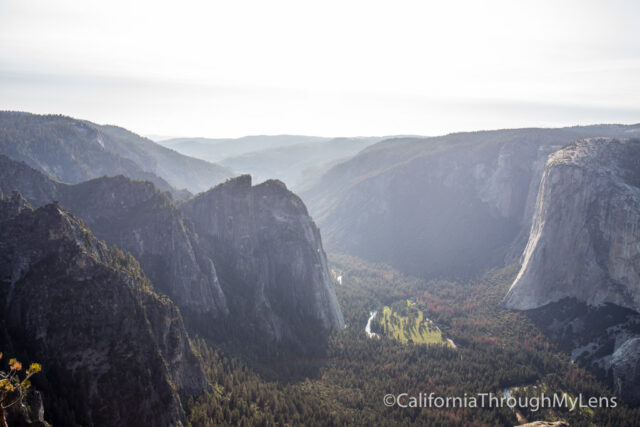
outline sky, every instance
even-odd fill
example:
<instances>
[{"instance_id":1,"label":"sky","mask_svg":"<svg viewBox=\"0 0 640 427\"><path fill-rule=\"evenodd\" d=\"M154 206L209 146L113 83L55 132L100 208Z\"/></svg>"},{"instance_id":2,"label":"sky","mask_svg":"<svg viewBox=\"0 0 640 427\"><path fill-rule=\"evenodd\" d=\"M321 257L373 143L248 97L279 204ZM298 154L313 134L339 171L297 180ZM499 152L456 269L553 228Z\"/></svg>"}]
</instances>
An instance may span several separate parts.
<instances>
[{"instance_id":1,"label":"sky","mask_svg":"<svg viewBox=\"0 0 640 427\"><path fill-rule=\"evenodd\" d=\"M227 137L261 134L297 134L338 136L415 134L434 135L457 131L538 126L553 127L579 124L640 122L640 37L636 27L640 16L640 1L553 0L521 1L290 0L253 1L71 0L0 0L0 109L63 114L100 123L120 125L143 135Z\"/></svg>"}]
</instances>

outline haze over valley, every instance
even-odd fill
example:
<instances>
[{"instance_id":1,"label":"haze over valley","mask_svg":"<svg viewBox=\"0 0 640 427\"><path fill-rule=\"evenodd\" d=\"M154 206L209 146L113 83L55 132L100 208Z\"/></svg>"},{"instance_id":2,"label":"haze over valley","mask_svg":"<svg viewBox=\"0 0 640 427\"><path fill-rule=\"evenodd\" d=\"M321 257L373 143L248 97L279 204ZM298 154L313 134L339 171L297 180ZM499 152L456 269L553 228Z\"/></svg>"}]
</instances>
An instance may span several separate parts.
<instances>
[{"instance_id":1,"label":"haze over valley","mask_svg":"<svg viewBox=\"0 0 640 427\"><path fill-rule=\"evenodd\" d=\"M640 426L640 47L637 29L640 7L635 2L466 0L374 2L359 0L317 2L273 1L97 2L10 0L0 1L0 427L87 426L195 427L228 426Z\"/></svg>"},{"instance_id":2,"label":"haze over valley","mask_svg":"<svg viewBox=\"0 0 640 427\"><path fill-rule=\"evenodd\" d=\"M295 136L259 136L233 140L170 140L162 143L197 156L193 158L122 129L56 115L0 112L0 172L5 334L3 345L47 367L36 383L37 402L10 416L64 423L130 424L140 414L125 402L139 400L152 408L156 398L141 390L166 390L172 402L148 413L151 424L264 422L316 420L330 416L334 423L359 424L363 404L368 422L402 423L413 415L398 407L391 417L365 395L417 386L447 370L459 390L530 393L537 389L609 394L623 400L614 408L593 408L589 415L553 408L544 411L483 409L433 410L425 415L429 421L475 419L487 424L539 419L553 419L627 422L637 416L639 382L635 344L640 334L637 294L639 240L635 228L639 199L640 125L600 125L550 129L522 129L460 133L436 137L323 138ZM264 405L274 405L281 393L298 393L299 405L313 412L253 406L233 412L230 405L252 402L257 392ZM358 363L371 381L355 405L317 395L324 388L339 394L358 389L359 374L352 363ZM150 354L162 365L162 375L142 375L130 359L135 352L137 363L149 363ZM409 384L392 372L377 372L378 367L403 360L412 375ZM471 364L493 370L493 376L459 377ZM139 319L112 310L125 306L139 314ZM254 178L271 172L282 180ZM285 183L301 189L299 198ZM118 375L117 387L105 379ZM221 165L213 162L217 146ZM67 335L66 324L78 325ZM190 174L178 174L186 164Z\"/></svg>"}]
</instances>

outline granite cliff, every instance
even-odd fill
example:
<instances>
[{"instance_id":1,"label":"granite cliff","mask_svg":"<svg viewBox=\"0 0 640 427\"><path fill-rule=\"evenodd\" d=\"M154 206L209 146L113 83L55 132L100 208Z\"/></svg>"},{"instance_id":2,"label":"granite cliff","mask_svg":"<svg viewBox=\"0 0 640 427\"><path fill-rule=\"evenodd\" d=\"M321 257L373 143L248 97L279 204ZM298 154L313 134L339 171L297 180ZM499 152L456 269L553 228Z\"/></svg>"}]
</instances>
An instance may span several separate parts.
<instances>
[{"instance_id":1,"label":"granite cliff","mask_svg":"<svg viewBox=\"0 0 640 427\"><path fill-rule=\"evenodd\" d=\"M236 318L239 330L262 341L267 337L269 341L304 349L313 347L315 341L320 342L329 330L344 328L344 322L336 299L318 229L309 216L303 202L280 182L272 180L252 187L250 176L245 175L226 182L181 204L181 208L192 222L215 261L221 284L227 297L232 317Z\"/></svg>"},{"instance_id":2,"label":"granite cliff","mask_svg":"<svg viewBox=\"0 0 640 427\"><path fill-rule=\"evenodd\" d=\"M640 307L640 221L640 140L587 139L576 142L549 156L542 179L530 235L523 257L522 268L504 300L505 307L522 310L535 308L566 298L574 298L589 305L609 303L639 311Z\"/></svg>"},{"instance_id":3,"label":"granite cliff","mask_svg":"<svg viewBox=\"0 0 640 427\"><path fill-rule=\"evenodd\" d=\"M576 361L609 378L616 392L631 404L639 404L640 377L639 373L638 342L640 331L640 232L640 141L605 138L592 138L577 141L549 156L542 178L529 237L522 259L522 267L503 301L505 307L518 310L526 310L529 316Z\"/></svg>"}]
</instances>

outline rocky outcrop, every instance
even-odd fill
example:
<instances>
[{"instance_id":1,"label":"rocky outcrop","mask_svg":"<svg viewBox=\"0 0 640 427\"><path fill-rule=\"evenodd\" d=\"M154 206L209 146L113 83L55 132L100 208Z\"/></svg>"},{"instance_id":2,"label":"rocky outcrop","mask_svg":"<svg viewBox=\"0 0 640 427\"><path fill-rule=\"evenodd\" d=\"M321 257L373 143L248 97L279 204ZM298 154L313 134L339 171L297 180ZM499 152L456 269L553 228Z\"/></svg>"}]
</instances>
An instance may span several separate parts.
<instances>
[{"instance_id":1,"label":"rocky outcrop","mask_svg":"<svg viewBox=\"0 0 640 427\"><path fill-rule=\"evenodd\" d=\"M6 421L8 426L15 427L50 427L49 423L45 421L44 414L44 406L42 396L40 392L30 388L27 391L21 403L10 408L6 413Z\"/></svg>"},{"instance_id":2,"label":"rocky outcrop","mask_svg":"<svg viewBox=\"0 0 640 427\"><path fill-rule=\"evenodd\" d=\"M552 154L548 159L541 183L529 240L524 252L522 268L504 300L504 305L511 309L528 310L570 297L590 305L611 303L640 312L640 226L640 142L631 140L597 139L585 139Z\"/></svg>"},{"instance_id":3,"label":"rocky outcrop","mask_svg":"<svg viewBox=\"0 0 640 427\"><path fill-rule=\"evenodd\" d=\"M64 419L54 420L54 424L111 425L136 425L143 419L145 424L163 426L183 424L184 416L180 396L196 396L208 387L201 366L193 353L179 312L169 299L157 296L135 260L118 249L108 248L91 234L81 221L63 211L57 203L49 204L34 211L23 207L12 218L7 212L16 213L15 205L20 196L15 195L8 201L0 201L0 217L4 218L0 226L0 297L2 318L10 344L30 359L42 362L44 368L42 374L57 392L44 397L66 402L68 409Z\"/></svg>"},{"instance_id":4,"label":"rocky outcrop","mask_svg":"<svg viewBox=\"0 0 640 427\"><path fill-rule=\"evenodd\" d=\"M322 341L327 331L344 327L344 322L336 299L318 229L310 218L302 201L278 181L271 181L252 187L250 176L245 175L226 182L181 204L182 209L191 221L215 261L220 280L228 300L231 316L235 320L237 328L258 337L260 342L268 341L308 349L310 343Z\"/></svg>"},{"instance_id":5,"label":"rocky outcrop","mask_svg":"<svg viewBox=\"0 0 640 427\"><path fill-rule=\"evenodd\" d=\"M623 398L628 403L635 406L640 405L640 338L634 338L628 340L616 350L613 354L611 363L615 392Z\"/></svg>"}]
</instances>

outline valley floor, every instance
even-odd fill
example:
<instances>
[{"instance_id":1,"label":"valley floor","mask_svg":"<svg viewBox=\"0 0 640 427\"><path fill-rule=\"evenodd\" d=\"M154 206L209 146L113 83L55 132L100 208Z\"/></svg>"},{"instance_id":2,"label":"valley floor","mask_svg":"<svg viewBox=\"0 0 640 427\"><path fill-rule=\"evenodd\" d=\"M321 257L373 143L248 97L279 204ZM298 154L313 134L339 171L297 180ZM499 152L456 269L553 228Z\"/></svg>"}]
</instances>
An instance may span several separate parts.
<instances>
[{"instance_id":1,"label":"valley floor","mask_svg":"<svg viewBox=\"0 0 640 427\"><path fill-rule=\"evenodd\" d=\"M542 408L534 411L532 407L472 408L421 408L385 406L386 395L429 396L476 396L480 393L492 393L496 396L532 397L543 392L547 395L557 394L572 399L583 396L583 401L593 396L610 400L611 389L591 374L574 364L547 339L524 314L502 309L499 304L518 270L516 265L489 272L477 280L461 283L450 281L426 281L404 275L384 265L376 265L353 257L334 254L329 257L333 269L341 273L342 281L336 288L347 327L331 336L327 357L289 361L268 366L237 359L211 349L204 341L195 340L194 345L207 363L209 379L216 385L212 393L189 403L190 423L200 426L225 424L244 425L399 425L508 426L538 420L564 420L573 425L615 426L640 425L640 410L628 408L618 400L615 408ZM363 329L374 310L381 314L383 307L407 300L414 300L443 335L455 342L455 346L443 344L407 344L383 335L378 339L370 339Z\"/></svg>"}]
</instances>

